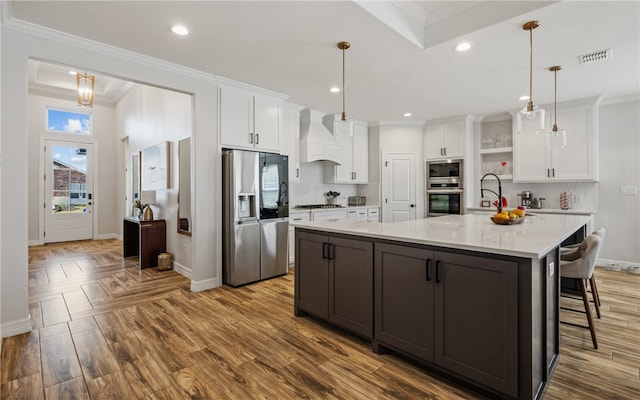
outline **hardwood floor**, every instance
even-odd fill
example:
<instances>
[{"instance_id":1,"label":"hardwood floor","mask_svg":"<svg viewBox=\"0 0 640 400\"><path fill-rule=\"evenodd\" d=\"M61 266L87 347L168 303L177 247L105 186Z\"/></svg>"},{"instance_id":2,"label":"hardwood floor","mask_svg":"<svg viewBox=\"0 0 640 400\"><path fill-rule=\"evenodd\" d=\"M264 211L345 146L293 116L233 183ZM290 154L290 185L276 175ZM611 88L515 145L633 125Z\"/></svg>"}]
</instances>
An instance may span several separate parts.
<instances>
[{"instance_id":1,"label":"hardwood floor","mask_svg":"<svg viewBox=\"0 0 640 400\"><path fill-rule=\"evenodd\" d=\"M139 270L133 259L122 260L121 241L107 240L60 244L32 247L29 252L30 311L34 324L33 332L4 339L1 358L1 399L249 399L414 399L418 398L477 399L482 396L432 375L426 370L393 356L373 354L368 344L306 318L293 317L293 274L237 289L226 287L195 293L189 291L190 281L173 271ZM602 304L602 319L595 319L599 350L593 350L588 330L561 324L561 354L559 364L546 394L545 399L640 399L640 276L597 269L596 278ZM583 323L583 315L566 315L561 317Z\"/></svg>"}]
</instances>

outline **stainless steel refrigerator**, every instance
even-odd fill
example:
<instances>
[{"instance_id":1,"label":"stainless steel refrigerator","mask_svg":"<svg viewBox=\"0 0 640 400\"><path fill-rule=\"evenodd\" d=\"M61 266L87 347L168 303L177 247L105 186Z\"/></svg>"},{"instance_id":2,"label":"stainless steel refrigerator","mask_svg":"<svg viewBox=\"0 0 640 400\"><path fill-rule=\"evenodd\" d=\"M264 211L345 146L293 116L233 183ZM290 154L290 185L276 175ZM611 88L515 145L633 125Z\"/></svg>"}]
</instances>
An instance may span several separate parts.
<instances>
[{"instance_id":1,"label":"stainless steel refrigerator","mask_svg":"<svg viewBox=\"0 0 640 400\"><path fill-rule=\"evenodd\" d=\"M223 155L223 282L234 287L288 273L288 159L287 155L237 150L224 150Z\"/></svg>"}]
</instances>

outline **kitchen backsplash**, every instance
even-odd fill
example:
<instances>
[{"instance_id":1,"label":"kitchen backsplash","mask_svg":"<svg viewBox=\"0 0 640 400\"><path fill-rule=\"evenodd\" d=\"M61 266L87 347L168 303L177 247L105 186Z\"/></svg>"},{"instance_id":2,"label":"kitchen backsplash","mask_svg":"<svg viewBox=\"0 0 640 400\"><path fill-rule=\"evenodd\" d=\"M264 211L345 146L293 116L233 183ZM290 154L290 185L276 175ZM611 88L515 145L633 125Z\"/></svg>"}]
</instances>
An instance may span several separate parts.
<instances>
[{"instance_id":1,"label":"kitchen backsplash","mask_svg":"<svg viewBox=\"0 0 640 400\"><path fill-rule=\"evenodd\" d=\"M531 191L535 198L544 198L543 208L548 209L560 209L560 195L564 192L573 194L573 205L571 209L576 210L593 211L597 210L597 183L593 182L585 183L573 183L569 182L563 183L513 183L510 181L502 181L502 188L503 194L506 198L510 207L518 206L521 202L521 197L516 195L525 191ZM485 195L485 199L489 199L493 201L495 196L489 193ZM476 194L477 202L472 206L476 207L480 205L479 193ZM488 188L497 191L495 183L489 183Z\"/></svg>"},{"instance_id":2,"label":"kitchen backsplash","mask_svg":"<svg viewBox=\"0 0 640 400\"><path fill-rule=\"evenodd\" d=\"M291 182L289 200L290 206L306 204L323 204L327 202L326 193L330 191L335 191L341 194L336 200L336 204L347 205L347 197L358 195L358 186L364 186L366 185L344 184L326 184L324 181L324 166L323 162L312 162L310 163L300 163L300 182Z\"/></svg>"}]
</instances>

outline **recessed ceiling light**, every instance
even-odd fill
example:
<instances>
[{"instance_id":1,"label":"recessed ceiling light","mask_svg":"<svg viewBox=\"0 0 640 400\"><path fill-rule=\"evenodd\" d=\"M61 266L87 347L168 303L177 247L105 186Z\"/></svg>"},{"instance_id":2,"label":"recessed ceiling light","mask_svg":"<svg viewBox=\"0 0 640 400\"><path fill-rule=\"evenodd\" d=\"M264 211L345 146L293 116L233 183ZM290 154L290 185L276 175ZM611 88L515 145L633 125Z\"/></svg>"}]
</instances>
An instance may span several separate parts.
<instances>
[{"instance_id":1,"label":"recessed ceiling light","mask_svg":"<svg viewBox=\"0 0 640 400\"><path fill-rule=\"evenodd\" d=\"M531 98L527 95L523 95L519 97L519 100L522 101L526 101L530 99Z\"/></svg>"},{"instance_id":2,"label":"recessed ceiling light","mask_svg":"<svg viewBox=\"0 0 640 400\"><path fill-rule=\"evenodd\" d=\"M412 115L412 113L411 112L407 112L402 115L405 117L411 117Z\"/></svg>"},{"instance_id":3,"label":"recessed ceiling light","mask_svg":"<svg viewBox=\"0 0 640 400\"><path fill-rule=\"evenodd\" d=\"M77 75L77 72L75 71L69 71L70 76L71 75L75 75L73 76Z\"/></svg>"},{"instance_id":4,"label":"recessed ceiling light","mask_svg":"<svg viewBox=\"0 0 640 400\"><path fill-rule=\"evenodd\" d=\"M472 48L472 43L464 41L459 43L455 46L455 50L459 52L463 52L467 51Z\"/></svg>"},{"instance_id":5,"label":"recessed ceiling light","mask_svg":"<svg viewBox=\"0 0 640 400\"><path fill-rule=\"evenodd\" d=\"M178 35L184 36L189 34L189 32L187 28L185 26L181 25L176 25L172 27L172 32Z\"/></svg>"},{"instance_id":6,"label":"recessed ceiling light","mask_svg":"<svg viewBox=\"0 0 640 400\"><path fill-rule=\"evenodd\" d=\"M330 92L333 93L338 93L340 92L340 88L336 86L334 86L330 88Z\"/></svg>"}]
</instances>

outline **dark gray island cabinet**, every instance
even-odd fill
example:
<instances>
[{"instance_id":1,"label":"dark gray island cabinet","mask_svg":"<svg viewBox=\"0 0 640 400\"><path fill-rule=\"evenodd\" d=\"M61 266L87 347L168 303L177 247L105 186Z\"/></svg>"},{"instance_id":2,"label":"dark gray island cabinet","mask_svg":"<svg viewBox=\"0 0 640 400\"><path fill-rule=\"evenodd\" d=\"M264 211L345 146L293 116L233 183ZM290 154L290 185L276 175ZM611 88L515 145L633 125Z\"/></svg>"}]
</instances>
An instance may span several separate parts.
<instances>
[{"instance_id":1,"label":"dark gray island cabinet","mask_svg":"<svg viewBox=\"0 0 640 400\"><path fill-rule=\"evenodd\" d=\"M295 316L308 314L371 340L373 351L377 353L395 352L416 360L429 369L480 390L492 397L510 399L540 399L557 362L559 351L559 277L557 270L560 243L577 232L580 237L586 228L589 217L543 218L512 230L486 223L487 217L469 216L446 216L428 220L389 224L371 224L340 222L311 222L296 225Z\"/></svg>"},{"instance_id":2,"label":"dark gray island cabinet","mask_svg":"<svg viewBox=\"0 0 640 400\"><path fill-rule=\"evenodd\" d=\"M384 243L376 243L375 250L374 297L375 301L374 312L375 327L373 345L374 351L382 353L387 348L394 349L428 362L514 397L518 397L518 331L517 262L491 259Z\"/></svg>"},{"instance_id":3,"label":"dark gray island cabinet","mask_svg":"<svg viewBox=\"0 0 640 400\"><path fill-rule=\"evenodd\" d=\"M296 268L295 281L295 316L302 316L307 313L371 340L373 332L373 245L371 241L357 240L349 238L330 236L309 232L296 232L296 266L300 264L301 268Z\"/></svg>"}]
</instances>

